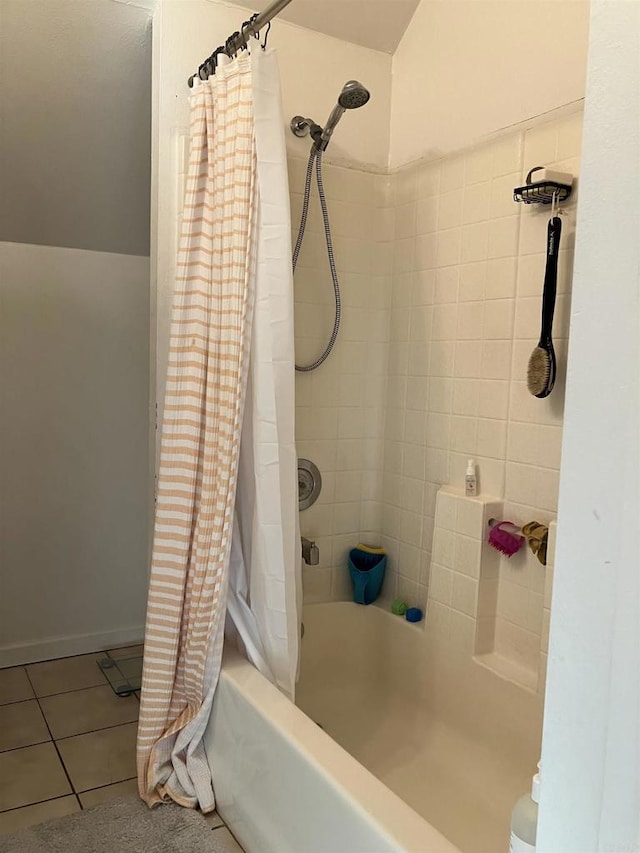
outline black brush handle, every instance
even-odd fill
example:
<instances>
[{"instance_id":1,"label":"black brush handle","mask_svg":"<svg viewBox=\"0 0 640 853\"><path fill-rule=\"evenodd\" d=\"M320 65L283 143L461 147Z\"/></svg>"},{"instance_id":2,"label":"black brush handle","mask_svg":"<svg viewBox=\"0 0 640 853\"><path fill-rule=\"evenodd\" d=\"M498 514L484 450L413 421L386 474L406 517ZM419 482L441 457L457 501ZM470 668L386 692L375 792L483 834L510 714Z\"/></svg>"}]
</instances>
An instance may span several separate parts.
<instances>
[{"instance_id":1,"label":"black brush handle","mask_svg":"<svg viewBox=\"0 0 640 853\"><path fill-rule=\"evenodd\" d=\"M552 343L552 331L557 288L557 278L559 250L562 227L561 219L556 216L549 220L547 232L546 266L545 271L543 297L540 345Z\"/></svg>"}]
</instances>

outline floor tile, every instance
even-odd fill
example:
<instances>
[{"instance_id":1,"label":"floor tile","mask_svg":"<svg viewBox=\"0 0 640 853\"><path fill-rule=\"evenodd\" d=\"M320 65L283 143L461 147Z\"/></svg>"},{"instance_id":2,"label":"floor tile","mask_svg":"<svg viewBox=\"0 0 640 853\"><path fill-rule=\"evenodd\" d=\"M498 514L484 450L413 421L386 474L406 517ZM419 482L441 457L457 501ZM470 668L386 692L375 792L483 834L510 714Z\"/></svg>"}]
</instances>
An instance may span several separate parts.
<instances>
[{"instance_id":1,"label":"floor tile","mask_svg":"<svg viewBox=\"0 0 640 853\"><path fill-rule=\"evenodd\" d=\"M103 653L73 657L29 665L26 668L37 697L41 697L105 684L106 680L96 662L104 657Z\"/></svg>"},{"instance_id":2,"label":"floor tile","mask_svg":"<svg viewBox=\"0 0 640 853\"><path fill-rule=\"evenodd\" d=\"M136 758L135 754L137 723L130 723L125 725L73 737L58 742L58 747L74 787L79 792L130 779L136 775Z\"/></svg>"},{"instance_id":3,"label":"floor tile","mask_svg":"<svg viewBox=\"0 0 640 853\"><path fill-rule=\"evenodd\" d=\"M142 656L144 647L141 643L140 645L129 646L108 650L108 655L115 659Z\"/></svg>"},{"instance_id":4,"label":"floor tile","mask_svg":"<svg viewBox=\"0 0 640 853\"><path fill-rule=\"evenodd\" d=\"M0 752L45 742L51 739L46 724L36 700L31 700L12 704L0 706Z\"/></svg>"},{"instance_id":5,"label":"floor tile","mask_svg":"<svg viewBox=\"0 0 640 853\"><path fill-rule=\"evenodd\" d=\"M77 798L73 795L60 798L0 813L0 835L8 834L45 821L62 817L80 810Z\"/></svg>"},{"instance_id":6,"label":"floor tile","mask_svg":"<svg viewBox=\"0 0 640 853\"><path fill-rule=\"evenodd\" d=\"M79 795L83 808L90 808L115 798L136 795L138 791L137 779L132 779L84 792Z\"/></svg>"},{"instance_id":7,"label":"floor tile","mask_svg":"<svg viewBox=\"0 0 640 853\"><path fill-rule=\"evenodd\" d=\"M227 827L223 826L212 831L215 832L215 841L217 853L245 853Z\"/></svg>"},{"instance_id":8,"label":"floor tile","mask_svg":"<svg viewBox=\"0 0 640 853\"><path fill-rule=\"evenodd\" d=\"M45 743L37 745L0 753L0 811L19 807L65 795L72 792L69 783L53 743Z\"/></svg>"},{"instance_id":9,"label":"floor tile","mask_svg":"<svg viewBox=\"0 0 640 853\"><path fill-rule=\"evenodd\" d=\"M42 709L54 739L58 739L119 725L138 720L139 704L134 696L124 697L116 696L110 686L102 686L45 697L40 700Z\"/></svg>"},{"instance_id":10,"label":"floor tile","mask_svg":"<svg viewBox=\"0 0 640 853\"><path fill-rule=\"evenodd\" d=\"M0 670L0 705L24 700L32 698L34 694L24 667L12 667L14 668Z\"/></svg>"},{"instance_id":11,"label":"floor tile","mask_svg":"<svg viewBox=\"0 0 640 853\"><path fill-rule=\"evenodd\" d=\"M216 811L210 813L203 816L207 824L213 829L224 825L224 823Z\"/></svg>"}]
</instances>

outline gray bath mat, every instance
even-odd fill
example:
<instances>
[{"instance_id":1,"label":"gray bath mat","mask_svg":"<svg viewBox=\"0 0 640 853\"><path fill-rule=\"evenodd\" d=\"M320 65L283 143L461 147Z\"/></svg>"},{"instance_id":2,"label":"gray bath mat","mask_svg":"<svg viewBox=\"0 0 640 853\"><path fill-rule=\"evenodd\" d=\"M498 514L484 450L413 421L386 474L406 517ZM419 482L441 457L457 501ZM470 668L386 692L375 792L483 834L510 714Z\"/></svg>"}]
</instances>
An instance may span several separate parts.
<instances>
[{"instance_id":1,"label":"gray bath mat","mask_svg":"<svg viewBox=\"0 0 640 853\"><path fill-rule=\"evenodd\" d=\"M135 796L110 801L102 805L58 819L49 821L0 838L0 853L223 853L225 847L215 844L216 833L210 829L200 813L171 804L163 805L151 810Z\"/></svg>"}]
</instances>

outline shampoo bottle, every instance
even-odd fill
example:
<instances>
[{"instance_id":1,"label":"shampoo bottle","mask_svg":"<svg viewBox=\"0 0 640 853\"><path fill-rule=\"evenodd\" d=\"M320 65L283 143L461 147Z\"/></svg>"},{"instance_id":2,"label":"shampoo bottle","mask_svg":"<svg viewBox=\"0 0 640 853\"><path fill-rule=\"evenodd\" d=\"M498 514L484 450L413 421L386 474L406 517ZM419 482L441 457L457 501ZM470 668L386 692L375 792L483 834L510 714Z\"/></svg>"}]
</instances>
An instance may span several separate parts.
<instances>
[{"instance_id":1,"label":"shampoo bottle","mask_svg":"<svg viewBox=\"0 0 640 853\"><path fill-rule=\"evenodd\" d=\"M540 776L539 772L533 776L531 794L526 794L519 798L514 807L512 812L510 842L510 853L535 853L536 845L539 793L540 787Z\"/></svg>"}]
</instances>

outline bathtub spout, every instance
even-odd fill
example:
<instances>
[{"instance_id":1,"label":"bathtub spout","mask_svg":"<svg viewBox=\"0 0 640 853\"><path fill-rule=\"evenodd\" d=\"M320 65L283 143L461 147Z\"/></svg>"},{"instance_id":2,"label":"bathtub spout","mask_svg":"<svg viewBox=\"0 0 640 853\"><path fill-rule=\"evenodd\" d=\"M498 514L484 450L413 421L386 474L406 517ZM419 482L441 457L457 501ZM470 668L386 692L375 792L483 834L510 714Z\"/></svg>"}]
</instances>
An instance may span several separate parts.
<instances>
[{"instance_id":1,"label":"bathtub spout","mask_svg":"<svg viewBox=\"0 0 640 853\"><path fill-rule=\"evenodd\" d=\"M319 549L315 542L301 536L302 546L302 554L304 562L308 565L313 566L317 566L319 563Z\"/></svg>"}]
</instances>

